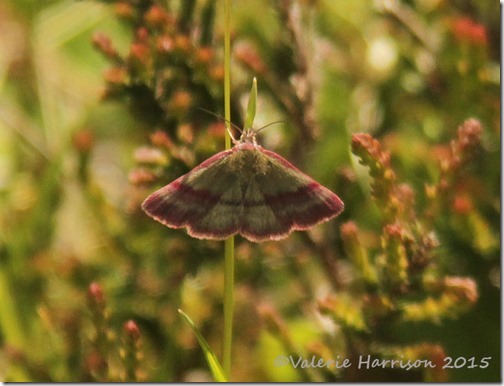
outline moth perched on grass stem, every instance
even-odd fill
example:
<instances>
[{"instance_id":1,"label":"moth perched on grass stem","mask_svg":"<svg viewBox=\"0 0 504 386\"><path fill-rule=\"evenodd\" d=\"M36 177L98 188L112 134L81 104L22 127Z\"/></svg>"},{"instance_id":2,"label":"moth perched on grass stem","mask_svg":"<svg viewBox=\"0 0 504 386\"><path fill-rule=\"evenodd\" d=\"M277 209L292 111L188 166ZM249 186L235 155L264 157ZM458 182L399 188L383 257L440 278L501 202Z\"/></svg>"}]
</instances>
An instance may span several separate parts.
<instances>
[{"instance_id":1,"label":"moth perched on grass stem","mask_svg":"<svg viewBox=\"0 0 504 386\"><path fill-rule=\"evenodd\" d=\"M234 234L238 234L253 242L284 239L294 230L306 230L312 226L331 219L343 211L344 205L339 197L302 172L282 157L275 153L262 148L256 141L256 131L246 127L242 132L239 140L233 139L234 145L232 149L220 152L205 161L186 174L152 194L143 202L142 208L150 217L171 228L187 228L188 234L195 238L223 240Z\"/></svg>"}]
</instances>

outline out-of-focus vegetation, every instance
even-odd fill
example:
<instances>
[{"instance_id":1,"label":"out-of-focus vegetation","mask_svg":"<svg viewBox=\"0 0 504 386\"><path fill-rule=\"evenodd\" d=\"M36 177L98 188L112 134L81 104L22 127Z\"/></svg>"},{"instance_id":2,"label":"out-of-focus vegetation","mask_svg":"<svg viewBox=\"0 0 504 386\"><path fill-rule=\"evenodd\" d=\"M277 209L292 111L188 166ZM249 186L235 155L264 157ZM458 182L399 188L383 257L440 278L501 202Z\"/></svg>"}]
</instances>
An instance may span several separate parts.
<instances>
[{"instance_id":1,"label":"out-of-focus vegetation","mask_svg":"<svg viewBox=\"0 0 504 386\"><path fill-rule=\"evenodd\" d=\"M233 6L232 119L239 125L253 75L259 82L258 126L280 119L285 122L260 132L260 144L281 154L338 194L345 203L345 211L338 219L282 241L255 244L236 238L236 305L232 379L239 381L498 381L500 376L500 144L500 36L499 3L437 0L267 1L235 1ZM196 338L177 313L179 307L193 319L215 352L220 353L222 331L223 243L192 239L182 230L168 229L149 219L138 206L152 190L175 179L223 147L224 126L198 108L223 113L222 5L219 1L167 0L49 1L3 0L0 5L0 379L15 381L171 381L212 380ZM358 370L359 357L381 359L430 360L437 368ZM350 359L350 368L296 368L274 359L291 355L295 358ZM467 359L461 368L442 369L446 357ZM477 367L483 357L491 357L487 368Z\"/></svg>"}]
</instances>

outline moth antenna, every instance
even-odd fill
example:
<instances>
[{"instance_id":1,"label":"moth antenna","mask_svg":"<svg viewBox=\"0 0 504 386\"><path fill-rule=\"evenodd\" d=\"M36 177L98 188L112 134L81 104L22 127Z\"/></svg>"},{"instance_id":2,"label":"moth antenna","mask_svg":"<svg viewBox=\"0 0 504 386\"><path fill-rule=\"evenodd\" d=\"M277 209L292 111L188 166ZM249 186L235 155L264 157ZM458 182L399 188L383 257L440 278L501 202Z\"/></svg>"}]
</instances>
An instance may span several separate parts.
<instances>
[{"instance_id":1,"label":"moth antenna","mask_svg":"<svg viewBox=\"0 0 504 386\"><path fill-rule=\"evenodd\" d=\"M255 129L255 133L257 133L262 130L274 124L281 123L285 123L285 121L281 120L277 120L279 121L275 121L268 124L256 130Z\"/></svg>"},{"instance_id":2,"label":"moth antenna","mask_svg":"<svg viewBox=\"0 0 504 386\"><path fill-rule=\"evenodd\" d=\"M198 110L201 110L207 113L212 115L221 120L228 123L241 133L244 131L239 127L230 121L225 118L221 115L210 111L203 108L197 107ZM228 132L231 136L231 138L235 139L234 138L229 131L229 128L227 128Z\"/></svg>"}]
</instances>

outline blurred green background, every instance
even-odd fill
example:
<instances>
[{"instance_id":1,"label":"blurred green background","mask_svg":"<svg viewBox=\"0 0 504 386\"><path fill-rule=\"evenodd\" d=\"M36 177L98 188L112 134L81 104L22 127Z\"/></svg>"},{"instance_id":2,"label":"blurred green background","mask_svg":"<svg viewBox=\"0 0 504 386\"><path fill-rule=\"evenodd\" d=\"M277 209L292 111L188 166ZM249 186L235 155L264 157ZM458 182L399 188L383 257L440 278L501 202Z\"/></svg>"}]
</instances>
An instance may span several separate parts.
<instances>
[{"instance_id":1,"label":"blurred green background","mask_svg":"<svg viewBox=\"0 0 504 386\"><path fill-rule=\"evenodd\" d=\"M285 157L342 197L346 211L336 220L280 242L253 244L236 237L236 302L233 380L242 381L428 380L425 374L393 372L354 379L347 372L300 372L288 367L274 367L274 357L293 351L330 358L351 356L350 347L367 347L385 355L383 348L438 343L449 357L491 358L489 367L450 369L446 381L500 381L500 10L498 1L427 0L277 1L233 1L232 120L240 125L252 77L257 76L259 87L257 127L279 119L284 122L260 132L259 143ZM140 1L2 0L0 10L0 380L65 381L123 380L131 367L138 381L211 380L197 341L175 311L180 307L191 316L216 352L220 353L222 320L223 243L190 239L183 230L165 229L139 211L139 204L150 192L180 176L223 147L223 126L199 107L222 114L222 1ZM379 320L367 333L351 329L352 323L321 315L318 303L332 293L366 301L375 291L359 282L352 259L341 239L340 225L351 220L359 225L360 240L372 258L381 254L383 214L372 198L368 171L350 151L351 135L360 131L374 136L391 155L391 164L399 181L407 183L415 193L415 210L420 221L430 201L425 187L436 184L458 127L470 117L480 120L483 132L479 149L460 179L452 181L450 201L435 214L433 229L439 244L433 257L435 274L473 279L479 298L464 312L418 321ZM398 305L421 298L422 291L396 298ZM133 319L141 332L139 340L123 325ZM99 294L90 290L91 283L99 283ZM133 364L123 358L132 352Z\"/></svg>"}]
</instances>

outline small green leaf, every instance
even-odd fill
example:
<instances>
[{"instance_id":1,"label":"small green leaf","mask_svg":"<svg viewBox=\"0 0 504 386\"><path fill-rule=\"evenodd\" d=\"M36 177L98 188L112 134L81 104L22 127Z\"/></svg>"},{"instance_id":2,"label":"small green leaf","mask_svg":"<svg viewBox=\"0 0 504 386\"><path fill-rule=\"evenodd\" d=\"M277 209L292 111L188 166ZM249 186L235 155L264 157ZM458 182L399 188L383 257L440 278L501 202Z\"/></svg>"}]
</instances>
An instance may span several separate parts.
<instances>
[{"instance_id":1,"label":"small green leaf","mask_svg":"<svg viewBox=\"0 0 504 386\"><path fill-rule=\"evenodd\" d=\"M207 342L201 334L196 326L189 316L180 309L178 309L179 314L182 316L185 321L191 328L195 334L202 349L214 379L217 382L228 382L225 375L223 370L216 356L211 349Z\"/></svg>"},{"instance_id":2,"label":"small green leaf","mask_svg":"<svg viewBox=\"0 0 504 386\"><path fill-rule=\"evenodd\" d=\"M245 123L245 129L250 128L252 128L256 113L257 89L257 81L255 77L254 76L252 86L249 98L246 118Z\"/></svg>"}]
</instances>

